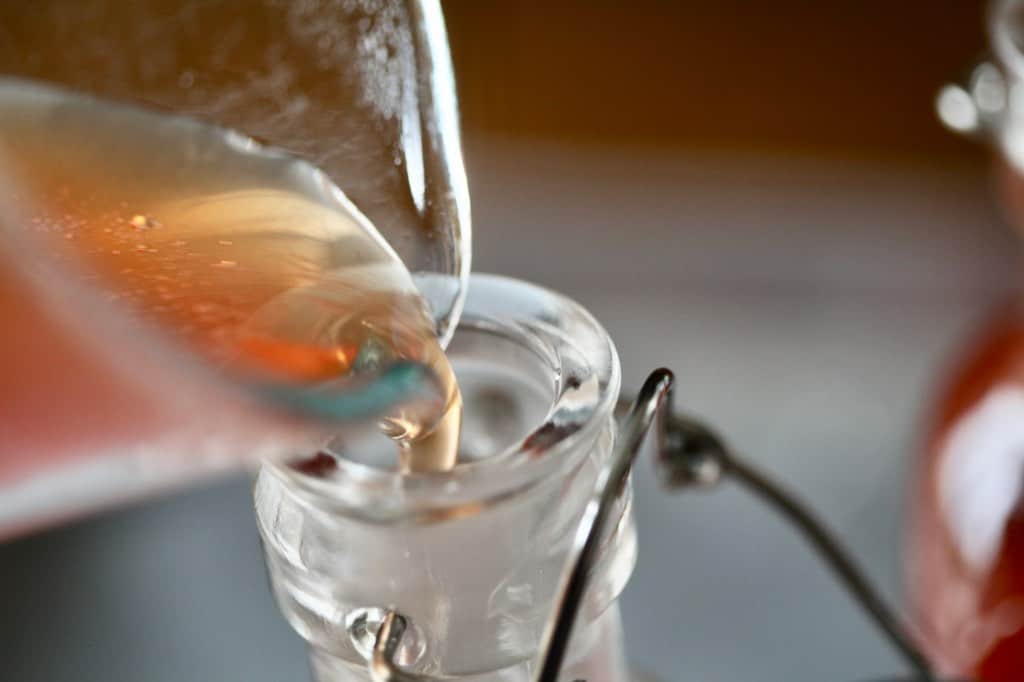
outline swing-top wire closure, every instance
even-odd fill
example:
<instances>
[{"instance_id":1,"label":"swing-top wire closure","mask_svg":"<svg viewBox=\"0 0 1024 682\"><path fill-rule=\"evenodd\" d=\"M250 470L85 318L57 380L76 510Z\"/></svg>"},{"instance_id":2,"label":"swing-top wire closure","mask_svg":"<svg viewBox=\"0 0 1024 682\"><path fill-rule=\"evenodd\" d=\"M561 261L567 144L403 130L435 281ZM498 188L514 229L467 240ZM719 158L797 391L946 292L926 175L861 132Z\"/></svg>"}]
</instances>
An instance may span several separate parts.
<instances>
[{"instance_id":1,"label":"swing-top wire closure","mask_svg":"<svg viewBox=\"0 0 1024 682\"><path fill-rule=\"evenodd\" d=\"M614 507L648 435L653 435L658 474L668 491L712 488L730 478L784 517L795 528L906 663L911 676L888 678L889 682L939 682L932 667L896 613L875 590L848 551L805 504L737 454L714 431L695 418L672 414L673 373L666 369L656 369L649 376L632 404L619 402L625 413L611 458L599 474L592 497L588 501L576 531L570 553L541 646L533 682L557 682L574 626L603 535L612 519ZM405 671L394 662L408 621L399 613L389 609L377 632L369 666L373 682L433 682L433 678Z\"/></svg>"}]
</instances>

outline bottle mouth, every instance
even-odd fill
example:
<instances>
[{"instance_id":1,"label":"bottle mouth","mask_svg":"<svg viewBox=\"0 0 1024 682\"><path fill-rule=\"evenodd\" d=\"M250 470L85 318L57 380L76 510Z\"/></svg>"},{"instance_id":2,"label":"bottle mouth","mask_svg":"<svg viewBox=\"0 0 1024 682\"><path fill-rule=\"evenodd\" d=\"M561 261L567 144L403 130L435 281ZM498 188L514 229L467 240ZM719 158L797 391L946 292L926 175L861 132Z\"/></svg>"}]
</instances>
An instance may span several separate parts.
<instances>
[{"instance_id":1,"label":"bottle mouth","mask_svg":"<svg viewBox=\"0 0 1024 682\"><path fill-rule=\"evenodd\" d=\"M264 471L285 479L288 487L316 503L317 508L378 522L429 522L470 514L519 493L541 479L576 466L610 422L620 386L620 368L615 348L608 334L586 310L571 300L539 286L499 276L476 274L471 277L466 302L458 328L447 350L463 393L462 437L457 465L447 472L403 473L386 466L394 461L394 443L382 459L374 455L385 439L354 440L350 429L314 458L300 463L269 465Z\"/></svg>"}]
</instances>

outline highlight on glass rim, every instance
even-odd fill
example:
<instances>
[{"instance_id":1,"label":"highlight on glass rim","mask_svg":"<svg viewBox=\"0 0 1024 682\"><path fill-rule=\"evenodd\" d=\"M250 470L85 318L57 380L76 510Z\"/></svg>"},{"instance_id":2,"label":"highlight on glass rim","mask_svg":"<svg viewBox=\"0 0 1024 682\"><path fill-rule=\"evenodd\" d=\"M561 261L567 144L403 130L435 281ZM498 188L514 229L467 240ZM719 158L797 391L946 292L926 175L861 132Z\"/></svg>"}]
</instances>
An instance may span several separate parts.
<instances>
[{"instance_id":1,"label":"highlight on glass rim","mask_svg":"<svg viewBox=\"0 0 1024 682\"><path fill-rule=\"evenodd\" d=\"M1014 682L1024 679L1024 258L1024 3L753 3L416 0L44 0L0 5L0 571L7 587L0 622L0 679L25 681L606 682L859 682Z\"/></svg>"}]
</instances>

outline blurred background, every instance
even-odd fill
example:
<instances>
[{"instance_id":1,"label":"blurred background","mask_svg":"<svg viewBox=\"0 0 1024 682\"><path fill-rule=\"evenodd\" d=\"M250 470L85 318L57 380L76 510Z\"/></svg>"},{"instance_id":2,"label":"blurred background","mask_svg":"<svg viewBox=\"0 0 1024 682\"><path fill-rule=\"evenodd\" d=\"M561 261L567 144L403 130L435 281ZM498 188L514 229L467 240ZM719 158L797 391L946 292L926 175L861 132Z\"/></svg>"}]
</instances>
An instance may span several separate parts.
<instances>
[{"instance_id":1,"label":"blurred background","mask_svg":"<svg viewBox=\"0 0 1024 682\"><path fill-rule=\"evenodd\" d=\"M711 420L744 452L808 499L846 540L888 597L901 599L907 485L928 424L928 408L949 363L979 323L1017 286L1017 241L995 206L987 149L944 132L933 114L934 93L981 54L985 41L981 2L745 2L445 0L445 9L459 88L474 212L474 267L545 283L584 303L605 324L620 349L627 392L658 364L677 371L679 405ZM273 607L266 585L247 481L241 477L0 545L0 678L23 681L308 680L305 651ZM903 671L900 664L790 530L734 489L671 498L658 489L647 465L636 475L640 562L623 600L629 655L637 667L668 681L854 681Z\"/></svg>"}]
</instances>

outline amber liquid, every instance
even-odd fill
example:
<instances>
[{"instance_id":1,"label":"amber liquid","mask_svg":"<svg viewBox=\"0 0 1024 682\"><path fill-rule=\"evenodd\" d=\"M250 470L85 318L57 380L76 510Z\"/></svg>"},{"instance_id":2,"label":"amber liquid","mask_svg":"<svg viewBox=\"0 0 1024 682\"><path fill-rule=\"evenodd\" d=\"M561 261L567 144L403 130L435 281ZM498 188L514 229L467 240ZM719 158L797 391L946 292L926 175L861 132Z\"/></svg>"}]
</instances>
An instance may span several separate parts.
<instances>
[{"instance_id":1,"label":"amber liquid","mask_svg":"<svg viewBox=\"0 0 1024 682\"><path fill-rule=\"evenodd\" d=\"M440 382L444 408L426 418L420 411L389 415L384 421L388 433L402 444L400 466L410 470L445 470L455 463L461 412L459 391L429 317L407 270L384 240L329 179L310 164L231 132L193 120L106 102L21 80L0 79L0 208L32 232L119 305L149 319L220 370L303 387L379 368L398 358L428 364Z\"/></svg>"}]
</instances>

